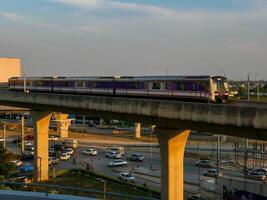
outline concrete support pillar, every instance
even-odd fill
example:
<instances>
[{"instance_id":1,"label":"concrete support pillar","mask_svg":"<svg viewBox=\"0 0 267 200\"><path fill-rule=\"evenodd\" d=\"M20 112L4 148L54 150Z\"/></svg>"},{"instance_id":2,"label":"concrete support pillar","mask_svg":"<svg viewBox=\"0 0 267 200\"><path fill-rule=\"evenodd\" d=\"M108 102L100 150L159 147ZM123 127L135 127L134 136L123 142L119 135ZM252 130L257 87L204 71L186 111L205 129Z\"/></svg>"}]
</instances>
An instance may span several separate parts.
<instances>
[{"instance_id":1,"label":"concrete support pillar","mask_svg":"<svg viewBox=\"0 0 267 200\"><path fill-rule=\"evenodd\" d=\"M48 141L49 125L51 117L51 113L49 112L43 112L40 111L36 112L32 112L34 132L34 149L35 147L34 155L35 153L34 160L34 167L37 181L43 181L48 180Z\"/></svg>"},{"instance_id":2,"label":"concrete support pillar","mask_svg":"<svg viewBox=\"0 0 267 200\"><path fill-rule=\"evenodd\" d=\"M184 189L183 188L184 181L183 179L184 173L183 169L184 163L184 152L186 144L190 131L188 130L166 129L158 128L157 127L156 132L159 142L161 157L161 200L183 200Z\"/></svg>"},{"instance_id":3,"label":"concrete support pillar","mask_svg":"<svg viewBox=\"0 0 267 200\"><path fill-rule=\"evenodd\" d=\"M135 123L135 138L140 138L141 136L141 123Z\"/></svg>"},{"instance_id":4,"label":"concrete support pillar","mask_svg":"<svg viewBox=\"0 0 267 200\"><path fill-rule=\"evenodd\" d=\"M69 127L71 124L71 120L68 119L68 114L59 113L55 113L54 116L56 121L57 127L58 133L59 131L60 138L66 138L68 137L68 133Z\"/></svg>"}]
</instances>

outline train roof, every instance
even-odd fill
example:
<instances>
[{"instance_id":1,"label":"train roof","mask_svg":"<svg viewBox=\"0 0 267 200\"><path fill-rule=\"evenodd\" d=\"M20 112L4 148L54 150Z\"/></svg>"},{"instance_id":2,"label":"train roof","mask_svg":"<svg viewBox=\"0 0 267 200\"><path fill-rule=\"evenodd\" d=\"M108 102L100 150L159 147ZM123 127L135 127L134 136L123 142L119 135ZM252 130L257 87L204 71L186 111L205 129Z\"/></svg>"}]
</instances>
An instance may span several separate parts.
<instances>
[{"instance_id":1,"label":"train roof","mask_svg":"<svg viewBox=\"0 0 267 200\"><path fill-rule=\"evenodd\" d=\"M98 76L78 77L26 77L27 80L41 80L60 80L58 81L65 80L69 80L96 81L107 81L115 79L115 80L126 81L155 81L174 80L209 80L209 79L214 77L219 78L217 77L226 78L222 76L216 76L204 75L202 76ZM23 80L23 77L12 77L11 79Z\"/></svg>"}]
</instances>

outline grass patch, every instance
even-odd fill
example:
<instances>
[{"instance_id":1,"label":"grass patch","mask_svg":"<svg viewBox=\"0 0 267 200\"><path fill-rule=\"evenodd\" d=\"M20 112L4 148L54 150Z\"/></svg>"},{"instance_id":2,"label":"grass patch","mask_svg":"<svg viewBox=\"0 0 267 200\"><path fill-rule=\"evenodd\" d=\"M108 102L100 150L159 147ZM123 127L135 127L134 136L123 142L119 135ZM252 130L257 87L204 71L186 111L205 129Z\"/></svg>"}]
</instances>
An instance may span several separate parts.
<instances>
[{"instance_id":1,"label":"grass patch","mask_svg":"<svg viewBox=\"0 0 267 200\"><path fill-rule=\"evenodd\" d=\"M96 190L100 191L104 191L104 183L98 179L102 179L106 181L106 191L109 192L124 194L143 197L153 197L159 199L160 197L160 193L156 191L151 190L147 187L137 186L133 184L122 182L119 180L110 177L104 176L99 174L89 173L84 170L72 169L74 170L68 170L60 171L59 176L57 173L57 178L53 180L47 181L46 184L56 185L86 189ZM96 198L103 199L103 194L98 194L90 192L80 191L75 191L59 189L56 188L49 192L64 194L92 197ZM126 199L131 199L124 197L112 196L107 194L106 197L107 200Z\"/></svg>"}]
</instances>

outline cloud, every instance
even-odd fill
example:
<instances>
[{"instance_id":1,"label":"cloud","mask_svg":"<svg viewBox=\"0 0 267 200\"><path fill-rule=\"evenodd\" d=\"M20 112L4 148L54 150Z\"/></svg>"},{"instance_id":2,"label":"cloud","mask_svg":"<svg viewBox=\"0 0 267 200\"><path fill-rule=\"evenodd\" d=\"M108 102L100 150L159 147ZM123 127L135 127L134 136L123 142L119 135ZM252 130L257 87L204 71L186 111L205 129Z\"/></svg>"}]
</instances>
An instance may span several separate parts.
<instances>
[{"instance_id":1,"label":"cloud","mask_svg":"<svg viewBox=\"0 0 267 200\"><path fill-rule=\"evenodd\" d=\"M6 12L0 12L0 19L1 17L9 21L13 21L13 22L22 20L23 18L24 20L24 17L14 13Z\"/></svg>"},{"instance_id":2,"label":"cloud","mask_svg":"<svg viewBox=\"0 0 267 200\"><path fill-rule=\"evenodd\" d=\"M171 16L175 12L170 9L164 8L151 5L133 3L127 2L123 2L108 0L52 0L55 2L59 3L73 6L83 8L91 8L108 9L108 8L116 10L116 9L120 10L136 12L141 12L147 14L157 15L162 16L166 16L164 17Z\"/></svg>"},{"instance_id":3,"label":"cloud","mask_svg":"<svg viewBox=\"0 0 267 200\"><path fill-rule=\"evenodd\" d=\"M60 3L74 6L79 7L94 7L98 6L98 5L103 3L103 0L53 0L56 2Z\"/></svg>"}]
</instances>

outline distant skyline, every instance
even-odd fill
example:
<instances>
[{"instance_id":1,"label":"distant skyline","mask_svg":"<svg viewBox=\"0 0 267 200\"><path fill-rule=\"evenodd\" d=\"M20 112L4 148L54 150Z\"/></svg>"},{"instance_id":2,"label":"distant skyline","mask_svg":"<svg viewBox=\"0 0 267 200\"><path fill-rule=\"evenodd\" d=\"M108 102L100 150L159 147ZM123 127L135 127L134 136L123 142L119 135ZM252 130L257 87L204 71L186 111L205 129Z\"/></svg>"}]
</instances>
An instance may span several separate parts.
<instances>
[{"instance_id":1,"label":"distant skyline","mask_svg":"<svg viewBox=\"0 0 267 200\"><path fill-rule=\"evenodd\" d=\"M136 75L167 75L187 75L224 74L231 79L247 79L247 73L259 73L258 78L267 80L267 0L167 0L163 1L155 0L59 0L0 0L0 57L21 57L25 63L29 76L71 76ZM255 74L251 74L251 79L255 79Z\"/></svg>"}]
</instances>

